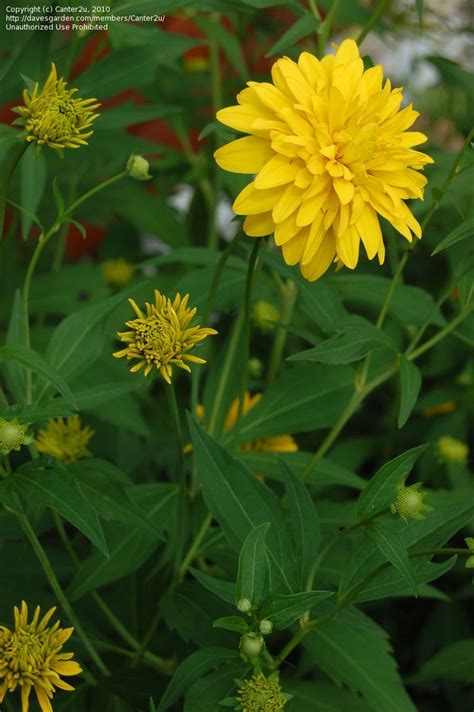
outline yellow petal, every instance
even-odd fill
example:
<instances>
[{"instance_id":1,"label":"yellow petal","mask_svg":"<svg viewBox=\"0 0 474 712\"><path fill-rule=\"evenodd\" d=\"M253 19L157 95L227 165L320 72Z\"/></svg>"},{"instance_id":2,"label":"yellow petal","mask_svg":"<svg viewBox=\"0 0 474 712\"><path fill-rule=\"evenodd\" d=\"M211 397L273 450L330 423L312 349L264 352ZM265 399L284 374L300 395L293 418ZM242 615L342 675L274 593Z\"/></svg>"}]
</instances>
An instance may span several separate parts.
<instances>
[{"instance_id":1,"label":"yellow petal","mask_svg":"<svg viewBox=\"0 0 474 712\"><path fill-rule=\"evenodd\" d=\"M333 261L336 253L335 240L332 233L327 233L325 238L322 242L320 247L309 264L305 265L301 265L301 271L304 277L310 281L314 281L321 277L327 270Z\"/></svg>"},{"instance_id":2,"label":"yellow petal","mask_svg":"<svg viewBox=\"0 0 474 712\"><path fill-rule=\"evenodd\" d=\"M302 203L303 190L293 184L289 184L285 189L283 193L275 200L276 196L274 195L273 219L277 224L291 215L298 207Z\"/></svg>"},{"instance_id":3,"label":"yellow petal","mask_svg":"<svg viewBox=\"0 0 474 712\"><path fill-rule=\"evenodd\" d=\"M349 203L352 199L354 195L354 186L351 182L346 180L342 178L333 178L333 186L340 200L344 205Z\"/></svg>"},{"instance_id":4,"label":"yellow petal","mask_svg":"<svg viewBox=\"0 0 474 712\"><path fill-rule=\"evenodd\" d=\"M31 690L31 685L27 683L26 683L21 686L21 694L22 712L28 712L29 710L29 697Z\"/></svg>"},{"instance_id":5,"label":"yellow petal","mask_svg":"<svg viewBox=\"0 0 474 712\"><path fill-rule=\"evenodd\" d=\"M234 202L233 207L234 212L240 215L251 215L266 212L272 209L276 201L283 192L272 189L266 190L259 190L255 188L254 182L250 182L239 194Z\"/></svg>"},{"instance_id":6,"label":"yellow petal","mask_svg":"<svg viewBox=\"0 0 474 712\"><path fill-rule=\"evenodd\" d=\"M360 239L358 234L354 227L348 227L346 231L336 239L336 243L337 255L344 263L348 268L353 269L356 267L359 256L359 251Z\"/></svg>"},{"instance_id":7,"label":"yellow petal","mask_svg":"<svg viewBox=\"0 0 474 712\"><path fill-rule=\"evenodd\" d=\"M355 60L360 58L359 49L357 44L354 40L350 39L345 39L341 44L337 50L335 57L335 66L338 66L348 64Z\"/></svg>"},{"instance_id":8,"label":"yellow petal","mask_svg":"<svg viewBox=\"0 0 474 712\"><path fill-rule=\"evenodd\" d=\"M233 141L215 151L214 156L217 163L222 169L238 173L256 173L266 164L273 154L270 144L268 140L253 136L248 136Z\"/></svg>"},{"instance_id":9,"label":"yellow petal","mask_svg":"<svg viewBox=\"0 0 474 712\"><path fill-rule=\"evenodd\" d=\"M303 228L297 235L283 245L282 249L285 262L290 265L294 265L301 260L304 249L308 233L308 228Z\"/></svg>"},{"instance_id":10,"label":"yellow petal","mask_svg":"<svg viewBox=\"0 0 474 712\"><path fill-rule=\"evenodd\" d=\"M363 243L367 253L368 258L371 259L377 254L382 237L382 234L378 217L375 211L370 205L366 204L364 209L359 218L355 224L355 227Z\"/></svg>"},{"instance_id":11,"label":"yellow petal","mask_svg":"<svg viewBox=\"0 0 474 712\"><path fill-rule=\"evenodd\" d=\"M38 701L41 708L42 712L53 712L53 709L51 705L50 700L46 693L42 688L35 684L35 690Z\"/></svg>"},{"instance_id":12,"label":"yellow petal","mask_svg":"<svg viewBox=\"0 0 474 712\"><path fill-rule=\"evenodd\" d=\"M82 669L78 663L74 661L71 660L67 661L59 661L55 662L51 665L52 669L60 675L71 676L79 674L82 672Z\"/></svg>"},{"instance_id":13,"label":"yellow petal","mask_svg":"<svg viewBox=\"0 0 474 712\"><path fill-rule=\"evenodd\" d=\"M261 169L255 179L255 187L259 189L267 189L287 184L293 181L302 166L300 162L279 154L275 154L269 159Z\"/></svg>"},{"instance_id":14,"label":"yellow petal","mask_svg":"<svg viewBox=\"0 0 474 712\"><path fill-rule=\"evenodd\" d=\"M273 220L271 211L254 215L246 216L243 226L243 230L248 236L255 237L262 237L273 233L275 225Z\"/></svg>"}]
</instances>

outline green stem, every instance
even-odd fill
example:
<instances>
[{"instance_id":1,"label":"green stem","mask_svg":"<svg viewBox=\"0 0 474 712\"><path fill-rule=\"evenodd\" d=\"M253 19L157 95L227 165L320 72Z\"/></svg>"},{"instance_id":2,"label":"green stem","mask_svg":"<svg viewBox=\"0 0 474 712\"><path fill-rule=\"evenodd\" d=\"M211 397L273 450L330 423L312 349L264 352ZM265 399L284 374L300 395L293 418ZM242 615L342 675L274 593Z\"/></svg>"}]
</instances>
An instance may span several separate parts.
<instances>
[{"instance_id":1,"label":"green stem","mask_svg":"<svg viewBox=\"0 0 474 712\"><path fill-rule=\"evenodd\" d=\"M214 117L223 104L221 74L220 67L219 46L215 37L210 35L209 40L209 50L210 64L211 82L212 104ZM208 246L211 249L216 249L218 245L218 236L216 222L216 214L220 185L220 175L216 166L212 162L212 183L209 190L207 199L209 216L209 223ZM219 13L214 13L211 17L213 22L219 24Z\"/></svg>"},{"instance_id":2,"label":"green stem","mask_svg":"<svg viewBox=\"0 0 474 712\"><path fill-rule=\"evenodd\" d=\"M181 423L175 390L173 384L167 384L165 389L167 397L169 409L175 435L177 451L178 470L177 477L180 490L178 502L178 507L176 519L176 538L175 569L174 584L177 580L179 563L182 558L184 543L185 515L186 499L186 472L184 454L184 441L182 431Z\"/></svg>"},{"instance_id":3,"label":"green stem","mask_svg":"<svg viewBox=\"0 0 474 712\"><path fill-rule=\"evenodd\" d=\"M383 13L387 6L392 0L379 0L379 1L368 21L360 33L356 40L357 44L360 45L364 39L371 30L378 20Z\"/></svg>"},{"instance_id":4,"label":"green stem","mask_svg":"<svg viewBox=\"0 0 474 712\"><path fill-rule=\"evenodd\" d=\"M291 279L281 286L281 305L280 324L276 328L274 339L266 381L268 386L273 381L279 371L289 327L297 296L297 289L296 285Z\"/></svg>"},{"instance_id":5,"label":"green stem","mask_svg":"<svg viewBox=\"0 0 474 712\"><path fill-rule=\"evenodd\" d=\"M110 672L93 645L86 632L82 626L63 591L49 560L39 540L25 515L21 513L15 512L20 524L34 551L39 561L51 587L57 599L71 622L74 626L86 649L103 676L110 676Z\"/></svg>"},{"instance_id":6,"label":"green stem","mask_svg":"<svg viewBox=\"0 0 474 712\"><path fill-rule=\"evenodd\" d=\"M220 282L223 271L230 256L244 235L243 231L241 229L227 245L225 249L222 253L216 268L209 293L204 318L204 323L206 324L214 307L215 300Z\"/></svg>"},{"instance_id":7,"label":"green stem","mask_svg":"<svg viewBox=\"0 0 474 712\"><path fill-rule=\"evenodd\" d=\"M100 191L112 185L128 175L127 171L125 170L107 179L102 182L87 192L79 198L69 206L61 217L62 218L70 216L76 209L78 207L85 202L90 198Z\"/></svg>"},{"instance_id":8,"label":"green stem","mask_svg":"<svg viewBox=\"0 0 474 712\"><path fill-rule=\"evenodd\" d=\"M320 58L324 56L329 36L332 26L340 1L341 0L333 0L331 5L324 19L317 29L316 31L318 36L318 53Z\"/></svg>"},{"instance_id":9,"label":"green stem","mask_svg":"<svg viewBox=\"0 0 474 712\"><path fill-rule=\"evenodd\" d=\"M252 292L256 267L260 248L264 238L258 238L253 246L248 265L246 280L244 297L243 336L243 359L239 403L237 416L234 428L234 436L237 437L238 433L238 426L242 415L248 382L248 364L250 352L251 322L251 312Z\"/></svg>"},{"instance_id":10,"label":"green stem","mask_svg":"<svg viewBox=\"0 0 474 712\"><path fill-rule=\"evenodd\" d=\"M321 15L318 8L315 0L308 0L308 4L310 10L317 20L321 21L322 20Z\"/></svg>"},{"instance_id":11,"label":"green stem","mask_svg":"<svg viewBox=\"0 0 474 712\"><path fill-rule=\"evenodd\" d=\"M382 573L392 565L389 561L378 567L373 571L344 598L338 604L331 612L311 621L306 622L293 636L275 659L275 667L279 667L281 664L313 628L337 616L340 611L351 604L361 590L363 590L368 583ZM468 549L448 548L437 548L433 549L428 549L412 553L408 552L409 558L414 558L420 556L448 555L471 555L472 551Z\"/></svg>"},{"instance_id":12,"label":"green stem","mask_svg":"<svg viewBox=\"0 0 474 712\"><path fill-rule=\"evenodd\" d=\"M30 145L31 144L24 139L14 152L6 164L2 175L0 178L0 241L3 235L4 217L8 191L11 179L20 160Z\"/></svg>"},{"instance_id":13,"label":"green stem","mask_svg":"<svg viewBox=\"0 0 474 712\"><path fill-rule=\"evenodd\" d=\"M461 311L457 316L435 335L415 350L408 354L407 357L410 360L414 360L433 347L455 328L474 310L474 305L469 303L468 307Z\"/></svg>"},{"instance_id":14,"label":"green stem","mask_svg":"<svg viewBox=\"0 0 474 712\"><path fill-rule=\"evenodd\" d=\"M135 651L140 650L140 643L128 630L115 615L98 592L94 591L90 594L98 607L115 632ZM81 563L72 545L68 536L62 520L60 516L55 510L51 510L56 527L61 540L69 556L77 569L79 569ZM168 661L148 651L144 651L143 658L163 673L169 674L170 666ZM129 653L131 657L135 653Z\"/></svg>"},{"instance_id":15,"label":"green stem","mask_svg":"<svg viewBox=\"0 0 474 712\"><path fill-rule=\"evenodd\" d=\"M208 513L205 518L198 533L193 541L191 546L186 555L179 569L179 579L182 580L186 574L187 570L194 559L204 538L208 531L212 522L213 517L211 513Z\"/></svg>"}]
</instances>

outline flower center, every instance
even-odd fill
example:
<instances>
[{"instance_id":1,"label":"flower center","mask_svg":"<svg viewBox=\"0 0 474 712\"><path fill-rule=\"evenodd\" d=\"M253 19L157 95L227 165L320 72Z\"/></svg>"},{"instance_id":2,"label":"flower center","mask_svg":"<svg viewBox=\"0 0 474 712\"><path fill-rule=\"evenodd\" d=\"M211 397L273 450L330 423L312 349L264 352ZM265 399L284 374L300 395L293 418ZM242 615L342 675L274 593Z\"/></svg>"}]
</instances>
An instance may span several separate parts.
<instances>
[{"instance_id":1,"label":"flower center","mask_svg":"<svg viewBox=\"0 0 474 712\"><path fill-rule=\"evenodd\" d=\"M180 334L175 327L170 321L159 314L152 314L144 320L137 320L133 327L136 333L135 338L135 345L148 363L160 362L165 363L174 358L182 351L182 345L180 339Z\"/></svg>"},{"instance_id":2,"label":"flower center","mask_svg":"<svg viewBox=\"0 0 474 712\"><path fill-rule=\"evenodd\" d=\"M80 115L77 110L73 100L64 97L51 95L39 98L35 107L28 125L28 129L32 131L40 138L47 140L58 140L79 133Z\"/></svg>"},{"instance_id":3,"label":"flower center","mask_svg":"<svg viewBox=\"0 0 474 712\"><path fill-rule=\"evenodd\" d=\"M22 677L31 677L39 674L43 667L49 651L48 640L48 635L45 633L34 633L22 627L20 630L14 632L4 640L0 656L0 670L6 667L10 671L6 674L15 678Z\"/></svg>"}]
</instances>

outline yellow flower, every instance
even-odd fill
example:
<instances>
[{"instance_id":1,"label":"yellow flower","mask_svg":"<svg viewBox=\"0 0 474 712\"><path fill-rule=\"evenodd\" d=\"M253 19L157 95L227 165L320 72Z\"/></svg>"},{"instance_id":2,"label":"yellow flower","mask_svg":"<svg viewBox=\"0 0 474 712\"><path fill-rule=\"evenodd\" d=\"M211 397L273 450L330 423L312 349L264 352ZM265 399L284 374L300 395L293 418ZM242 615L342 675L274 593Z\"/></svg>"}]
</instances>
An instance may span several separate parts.
<instances>
[{"instance_id":1,"label":"yellow flower","mask_svg":"<svg viewBox=\"0 0 474 712\"><path fill-rule=\"evenodd\" d=\"M245 681L238 691L237 698L240 708L244 712L279 712L284 709L289 696L283 694L279 682L278 677L273 675L266 677L261 671L260 673Z\"/></svg>"},{"instance_id":2,"label":"yellow flower","mask_svg":"<svg viewBox=\"0 0 474 712\"><path fill-rule=\"evenodd\" d=\"M389 79L383 84L383 68L378 65L365 71L356 42L346 39L333 55L327 55L320 61L308 52L301 52L297 63L287 57L279 59L272 67L272 82L251 82L237 97L238 105L222 109L217 114L218 120L235 129L252 135L234 141L216 151L215 158L220 167L233 172L258 174L236 198L233 208L237 214L245 215L244 228L247 235L256 237L274 233L275 244L282 246L284 259L290 265L299 263L303 275L309 280L319 279L334 260L352 269L357 265L361 239L370 260L377 255L380 263L384 262L385 250L378 215L385 218L411 243L413 234L421 238L421 228L404 201L411 198L422 198L426 179L418 170L433 160L413 147L427 140L421 132L406 131L419 115L410 105L399 111L402 100L402 88L392 89Z\"/></svg>"},{"instance_id":3,"label":"yellow flower","mask_svg":"<svg viewBox=\"0 0 474 712\"><path fill-rule=\"evenodd\" d=\"M280 313L277 307L273 304L265 300L260 300L255 303L253 310L253 319L257 327L262 331L272 331L276 325L280 320Z\"/></svg>"},{"instance_id":4,"label":"yellow flower","mask_svg":"<svg viewBox=\"0 0 474 712\"><path fill-rule=\"evenodd\" d=\"M69 676L80 674L82 670L78 663L72 660L73 653L59 653L62 647L72 634L73 628L60 629L58 620L52 627L46 627L56 608L52 607L40 621L40 607L37 606L32 620L28 624L28 607L23 600L20 611L16 606L14 610L15 627L13 631L6 627L0 625L0 704L8 692L13 692L19 687L21 694L22 712L28 712L30 691L34 689L42 712L52 712L51 702L56 688L71 691L73 687L61 679L60 675Z\"/></svg>"},{"instance_id":5,"label":"yellow flower","mask_svg":"<svg viewBox=\"0 0 474 712\"><path fill-rule=\"evenodd\" d=\"M13 110L25 119L25 127L28 134L25 139L29 142L36 142L40 146L45 144L55 149L76 148L87 144L87 139L93 134L92 130L87 131L99 114L94 113L100 106L96 99L87 99L73 98L78 89L67 89L67 82L63 79L58 77L56 68L53 62L50 73L41 90L37 81L30 93L26 88L23 92L23 106L17 107Z\"/></svg>"},{"instance_id":6,"label":"yellow flower","mask_svg":"<svg viewBox=\"0 0 474 712\"><path fill-rule=\"evenodd\" d=\"M282 435L266 437L245 443L240 446L242 451L265 452L294 452L299 449L294 439L291 435L285 434ZM240 399L238 396L232 403L225 419L224 426L225 431L231 430L236 424L239 411L239 405ZM246 414L260 401L262 394L258 393L251 395L247 391L244 396L244 401L242 411L242 416Z\"/></svg>"},{"instance_id":7,"label":"yellow flower","mask_svg":"<svg viewBox=\"0 0 474 712\"><path fill-rule=\"evenodd\" d=\"M156 367L167 382L171 383L172 365L190 371L189 362L203 364L205 360L188 353L197 344L209 335L218 334L214 329L197 326L189 326L197 310L188 307L189 293L183 299L178 292L173 302L155 289L155 304L146 303L145 308L146 316L132 299L128 300L138 317L125 323L130 331L118 333L120 340L127 344L126 348L113 354L118 358L125 357L129 360L140 359L137 363L130 368L130 372L136 372L143 367L145 377Z\"/></svg>"},{"instance_id":8,"label":"yellow flower","mask_svg":"<svg viewBox=\"0 0 474 712\"><path fill-rule=\"evenodd\" d=\"M121 287L125 286L132 278L134 273L134 267L122 257L113 259L113 258L103 261L101 267L106 282L114 286Z\"/></svg>"},{"instance_id":9,"label":"yellow flower","mask_svg":"<svg viewBox=\"0 0 474 712\"><path fill-rule=\"evenodd\" d=\"M64 419L60 418L49 421L46 429L39 430L36 437L36 447L39 452L50 455L66 464L70 464L91 454L87 448L89 441L94 434L94 430L88 426L82 427L79 416L75 415Z\"/></svg>"},{"instance_id":10,"label":"yellow flower","mask_svg":"<svg viewBox=\"0 0 474 712\"><path fill-rule=\"evenodd\" d=\"M437 451L440 458L445 462L457 463L462 464L466 462L469 454L469 448L467 444L451 436L442 436L437 443Z\"/></svg>"}]
</instances>

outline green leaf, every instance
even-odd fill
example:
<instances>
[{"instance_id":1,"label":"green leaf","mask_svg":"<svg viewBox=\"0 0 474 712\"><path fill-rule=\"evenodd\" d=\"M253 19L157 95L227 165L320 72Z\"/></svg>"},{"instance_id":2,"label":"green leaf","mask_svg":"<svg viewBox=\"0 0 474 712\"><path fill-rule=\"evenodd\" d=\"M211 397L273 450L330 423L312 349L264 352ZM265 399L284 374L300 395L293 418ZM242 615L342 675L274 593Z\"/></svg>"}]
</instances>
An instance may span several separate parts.
<instances>
[{"instance_id":1,"label":"green leaf","mask_svg":"<svg viewBox=\"0 0 474 712\"><path fill-rule=\"evenodd\" d=\"M42 469L29 464L16 471L12 479L15 490L27 503L53 508L87 537L101 553L108 557L108 547L95 509L85 500L74 476L62 469Z\"/></svg>"},{"instance_id":2,"label":"green leaf","mask_svg":"<svg viewBox=\"0 0 474 712\"><path fill-rule=\"evenodd\" d=\"M387 635L384 630L362 612L354 608L348 608L339 612L337 616L315 627L305 638L303 643L313 663L337 684L362 695L372 710L387 712L416 712L416 708L406 692L400 678ZM318 606L318 615L332 613L335 607L330 602Z\"/></svg>"},{"instance_id":3,"label":"green leaf","mask_svg":"<svg viewBox=\"0 0 474 712\"><path fill-rule=\"evenodd\" d=\"M306 13L297 20L294 23L269 50L266 55L266 57L271 57L277 54L284 52L288 47L292 46L300 40L307 36L317 28L320 22L316 17L308 13Z\"/></svg>"},{"instance_id":4,"label":"green leaf","mask_svg":"<svg viewBox=\"0 0 474 712\"><path fill-rule=\"evenodd\" d=\"M105 336L101 323L104 318L125 298L123 294L119 294L96 303L68 316L55 328L47 349L47 359L68 378L72 376L80 368L96 359L101 352Z\"/></svg>"},{"instance_id":5,"label":"green leaf","mask_svg":"<svg viewBox=\"0 0 474 712\"><path fill-rule=\"evenodd\" d=\"M366 320L357 316L352 316L346 323L341 325L341 332L312 348L290 356L288 361L314 361L334 365L343 365L352 363L359 360L375 349L385 346L391 347L391 341L386 334Z\"/></svg>"},{"instance_id":6,"label":"green leaf","mask_svg":"<svg viewBox=\"0 0 474 712\"><path fill-rule=\"evenodd\" d=\"M399 538L395 536L392 530L389 534L379 522L372 522L366 527L366 531L369 537L373 540L384 556L393 566L398 569L416 597L418 594L416 582L409 558L405 547Z\"/></svg>"},{"instance_id":7,"label":"green leaf","mask_svg":"<svg viewBox=\"0 0 474 712\"><path fill-rule=\"evenodd\" d=\"M416 684L432 680L455 680L469 684L474 684L474 638L461 640L449 645L437 653L429 660L423 664L421 668L409 681Z\"/></svg>"},{"instance_id":8,"label":"green leaf","mask_svg":"<svg viewBox=\"0 0 474 712\"><path fill-rule=\"evenodd\" d=\"M150 698L149 703L149 707L148 712L157 712L157 710L154 702L152 698Z\"/></svg>"},{"instance_id":9,"label":"green leaf","mask_svg":"<svg viewBox=\"0 0 474 712\"><path fill-rule=\"evenodd\" d=\"M306 588L307 579L313 563L318 553L320 545L320 531L318 515L315 506L307 488L303 481L293 473L291 469L283 462L281 464L288 500L289 517L293 540L296 564L299 571L300 580L299 585L302 591Z\"/></svg>"},{"instance_id":10,"label":"green leaf","mask_svg":"<svg viewBox=\"0 0 474 712\"><path fill-rule=\"evenodd\" d=\"M21 203L24 210L21 217L22 235L24 241L28 238L31 226L33 221L30 215L35 215L39 204L43 194L46 182L47 168L46 160L42 151L38 153L33 150L28 150L23 156L20 163Z\"/></svg>"},{"instance_id":11,"label":"green leaf","mask_svg":"<svg viewBox=\"0 0 474 712\"><path fill-rule=\"evenodd\" d=\"M116 524L105 526L109 548L109 557L105 558L99 554L94 555L83 562L75 575L68 592L72 599L76 600L93 590L124 577L136 570L147 561L158 545L159 539L157 532L162 532L168 525L175 513L174 499L177 493L176 487L166 484L155 484L151 485L138 485L133 488L134 498L138 505L144 508L155 529L154 536L144 530Z\"/></svg>"},{"instance_id":12,"label":"green leaf","mask_svg":"<svg viewBox=\"0 0 474 712\"><path fill-rule=\"evenodd\" d=\"M425 444L411 449L391 460L382 466L372 478L359 496L358 505L358 516L359 520L367 519L377 513L382 511L390 506L395 498L396 494L397 486L404 482L420 455L427 449L428 445Z\"/></svg>"},{"instance_id":13,"label":"green leaf","mask_svg":"<svg viewBox=\"0 0 474 712\"><path fill-rule=\"evenodd\" d=\"M188 418L197 468L202 480L204 498L210 511L220 524L226 537L233 549L239 552L247 536L252 529L260 524L270 522L268 552L270 558L273 590L284 590L292 593L296 572L287 529L285 524L281 507L276 496L269 488L254 477L243 464L229 454L225 449L206 434L199 425L194 417L188 414Z\"/></svg>"},{"instance_id":14,"label":"green leaf","mask_svg":"<svg viewBox=\"0 0 474 712\"><path fill-rule=\"evenodd\" d=\"M238 616L229 616L222 618L216 619L213 624L213 628L219 628L227 630L234 632L243 633L247 631L249 627L247 623L242 617Z\"/></svg>"},{"instance_id":15,"label":"green leaf","mask_svg":"<svg viewBox=\"0 0 474 712\"><path fill-rule=\"evenodd\" d=\"M474 215L467 219L451 231L436 247L432 254L432 256L474 235Z\"/></svg>"},{"instance_id":16,"label":"green leaf","mask_svg":"<svg viewBox=\"0 0 474 712\"><path fill-rule=\"evenodd\" d=\"M194 20L195 24L203 30L210 38L216 42L227 56L230 62L244 79L247 77L248 71L245 62L240 43L234 34L230 32L218 21L209 20L201 16L196 16Z\"/></svg>"},{"instance_id":17,"label":"green leaf","mask_svg":"<svg viewBox=\"0 0 474 712\"><path fill-rule=\"evenodd\" d=\"M235 690L236 685L235 680L245 678L252 667L241 660L239 662L229 663L222 666L218 669L206 675L195 682L186 693L183 712L213 712L224 709L222 702L224 699L230 697Z\"/></svg>"},{"instance_id":18,"label":"green leaf","mask_svg":"<svg viewBox=\"0 0 474 712\"><path fill-rule=\"evenodd\" d=\"M176 670L171 681L165 691L158 707L158 712L164 712L168 709L183 696L191 684L202 677L209 671L217 668L229 661L233 661L239 658L239 651L216 647L209 647L194 652L181 663Z\"/></svg>"},{"instance_id":19,"label":"green leaf","mask_svg":"<svg viewBox=\"0 0 474 712\"><path fill-rule=\"evenodd\" d=\"M424 27L423 26L423 20L424 4L424 0L416 0L416 9L418 17L420 28Z\"/></svg>"},{"instance_id":20,"label":"green leaf","mask_svg":"<svg viewBox=\"0 0 474 712\"><path fill-rule=\"evenodd\" d=\"M268 562L267 548L266 547L265 540L271 522L264 522L251 530L248 534L243 544L239 557L239 563L237 579L237 599L246 598L254 605L258 606L266 595L269 581Z\"/></svg>"},{"instance_id":21,"label":"green leaf","mask_svg":"<svg viewBox=\"0 0 474 712\"><path fill-rule=\"evenodd\" d=\"M403 356L400 358L400 403L398 419L398 427L401 428L405 425L413 409L416 404L421 387L422 379L420 371L416 365Z\"/></svg>"},{"instance_id":22,"label":"green leaf","mask_svg":"<svg viewBox=\"0 0 474 712\"><path fill-rule=\"evenodd\" d=\"M237 600L236 585L232 582L219 579L210 576L192 567L190 567L189 571L206 589L224 601L234 606Z\"/></svg>"},{"instance_id":23,"label":"green leaf","mask_svg":"<svg viewBox=\"0 0 474 712\"><path fill-rule=\"evenodd\" d=\"M58 372L54 366L47 362L35 351L25 346L16 345L0 346L0 362L11 360L15 360L21 363L33 371L48 383L54 386L58 392L62 394L75 409L77 406L75 399L68 385L61 374Z\"/></svg>"},{"instance_id":24,"label":"green leaf","mask_svg":"<svg viewBox=\"0 0 474 712\"><path fill-rule=\"evenodd\" d=\"M69 223L73 225L77 228L81 235L84 240L88 239L87 238L87 233L85 228L82 224L75 220L71 218L69 218L64 221L67 223Z\"/></svg>"},{"instance_id":25,"label":"green leaf","mask_svg":"<svg viewBox=\"0 0 474 712\"><path fill-rule=\"evenodd\" d=\"M6 346L15 346L28 347L28 344L25 331L25 323L21 291L17 288L15 295L6 338ZM9 389L15 398L16 402L20 403L25 400L26 390L26 371L23 365L15 359L10 359L5 365L5 372Z\"/></svg>"},{"instance_id":26,"label":"green leaf","mask_svg":"<svg viewBox=\"0 0 474 712\"><path fill-rule=\"evenodd\" d=\"M65 207L65 202L58 184L58 178L59 177L55 176L52 183L52 187L53 195L58 215L60 216L64 213Z\"/></svg>"},{"instance_id":27,"label":"green leaf","mask_svg":"<svg viewBox=\"0 0 474 712\"><path fill-rule=\"evenodd\" d=\"M289 712L340 712L370 712L371 708L357 695L351 694L349 691L327 682L322 682L296 681L285 680L285 692L289 693L293 696L289 706Z\"/></svg>"},{"instance_id":28,"label":"green leaf","mask_svg":"<svg viewBox=\"0 0 474 712\"><path fill-rule=\"evenodd\" d=\"M259 617L271 620L276 629L285 629L292 625L298 618L311 609L311 607L333 595L330 591L309 591L290 595L272 594L266 599L259 610Z\"/></svg>"},{"instance_id":29,"label":"green leaf","mask_svg":"<svg viewBox=\"0 0 474 712\"><path fill-rule=\"evenodd\" d=\"M313 364L289 368L267 389L259 402L242 418L239 424L238 442L243 443L269 436L309 431L330 426L334 423L353 392L354 372L350 367L338 367Z\"/></svg>"}]
</instances>

